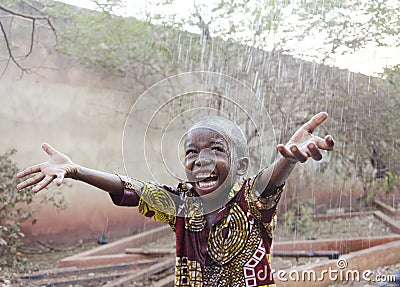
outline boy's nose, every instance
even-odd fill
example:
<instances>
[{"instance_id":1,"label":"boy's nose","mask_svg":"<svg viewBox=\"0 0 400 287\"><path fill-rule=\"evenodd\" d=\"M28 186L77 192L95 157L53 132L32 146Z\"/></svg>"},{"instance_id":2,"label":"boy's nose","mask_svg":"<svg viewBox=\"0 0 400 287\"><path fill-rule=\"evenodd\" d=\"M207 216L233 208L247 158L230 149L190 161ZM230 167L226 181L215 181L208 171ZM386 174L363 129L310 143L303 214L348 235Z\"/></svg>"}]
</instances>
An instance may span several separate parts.
<instances>
[{"instance_id":1,"label":"boy's nose","mask_svg":"<svg viewBox=\"0 0 400 287\"><path fill-rule=\"evenodd\" d=\"M213 150L206 148L207 149L202 149L196 159L195 163L196 165L201 166L208 165L216 162L216 156Z\"/></svg>"}]
</instances>

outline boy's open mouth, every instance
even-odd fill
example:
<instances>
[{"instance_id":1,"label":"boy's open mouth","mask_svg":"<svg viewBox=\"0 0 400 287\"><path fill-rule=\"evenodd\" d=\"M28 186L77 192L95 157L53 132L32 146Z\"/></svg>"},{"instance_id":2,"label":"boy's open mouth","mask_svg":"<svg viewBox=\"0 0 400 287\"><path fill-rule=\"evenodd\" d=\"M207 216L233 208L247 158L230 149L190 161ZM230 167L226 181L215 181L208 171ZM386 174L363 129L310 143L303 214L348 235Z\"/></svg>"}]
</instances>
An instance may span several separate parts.
<instances>
[{"instance_id":1,"label":"boy's open mouth","mask_svg":"<svg viewBox=\"0 0 400 287\"><path fill-rule=\"evenodd\" d=\"M218 181L218 177L213 171L210 175L210 173L198 173L195 177L197 186L202 189L208 189L213 187L217 185Z\"/></svg>"}]
</instances>

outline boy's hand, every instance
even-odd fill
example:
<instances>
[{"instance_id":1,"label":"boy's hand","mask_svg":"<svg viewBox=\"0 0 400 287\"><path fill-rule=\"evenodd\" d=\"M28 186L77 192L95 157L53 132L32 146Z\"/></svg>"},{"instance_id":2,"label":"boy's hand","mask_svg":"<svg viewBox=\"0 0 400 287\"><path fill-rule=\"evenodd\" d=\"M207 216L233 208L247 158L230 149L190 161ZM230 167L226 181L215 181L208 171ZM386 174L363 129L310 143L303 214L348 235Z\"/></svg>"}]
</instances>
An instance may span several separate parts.
<instances>
[{"instance_id":1,"label":"boy's hand","mask_svg":"<svg viewBox=\"0 0 400 287\"><path fill-rule=\"evenodd\" d=\"M41 190L50 184L54 179L58 187L62 184L64 177L72 177L77 174L78 167L65 155L59 152L52 147L47 143L42 144L42 148L49 156L49 158L46 162L32 166L18 173L16 177L20 178L37 173L37 174L29 178L17 185L17 189L19 190L32 185L37 184L32 190L35 193Z\"/></svg>"},{"instance_id":2,"label":"boy's hand","mask_svg":"<svg viewBox=\"0 0 400 287\"><path fill-rule=\"evenodd\" d=\"M283 157L284 157L290 162L304 162L310 157L318 161L322 159L321 150L332 151L334 144L334 139L328 134L324 139L313 135L313 131L324 121L325 121L328 116L327 112L320 112L314 116L299 129L295 133L290 140L286 145L280 144L276 147Z\"/></svg>"}]
</instances>

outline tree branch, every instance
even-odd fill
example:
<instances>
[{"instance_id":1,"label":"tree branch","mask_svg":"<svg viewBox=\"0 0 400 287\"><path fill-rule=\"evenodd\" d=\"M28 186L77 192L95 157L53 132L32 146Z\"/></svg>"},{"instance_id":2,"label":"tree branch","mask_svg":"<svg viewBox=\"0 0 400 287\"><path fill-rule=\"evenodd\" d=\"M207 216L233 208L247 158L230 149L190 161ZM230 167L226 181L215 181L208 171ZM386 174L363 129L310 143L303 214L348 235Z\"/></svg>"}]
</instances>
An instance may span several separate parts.
<instances>
[{"instance_id":1,"label":"tree branch","mask_svg":"<svg viewBox=\"0 0 400 287\"><path fill-rule=\"evenodd\" d=\"M5 41L9 56L9 57L14 63L18 68L22 70L22 72L26 72L27 70L18 63L18 62L13 55L12 49L11 49L7 34L1 21L0 22L0 27Z\"/></svg>"},{"instance_id":2,"label":"tree branch","mask_svg":"<svg viewBox=\"0 0 400 287\"><path fill-rule=\"evenodd\" d=\"M0 4L0 10L14 17L25 19L31 22L31 28L29 48L27 52L21 57L16 57L11 44L10 37L10 31L8 34L3 23L0 20L0 27L6 46L9 58L22 72L22 74L30 71L30 68L24 67L20 62L32 55L34 48L34 39L36 35L37 26L39 21L44 21L47 27L49 27L53 34L55 39L55 43L54 47L58 45L58 37L56 29L52 23L50 15L45 14L36 7L24 1L22 2L41 14L39 15L33 15L24 13L11 9ZM3 76L9 65L9 61L4 70L1 75Z\"/></svg>"}]
</instances>

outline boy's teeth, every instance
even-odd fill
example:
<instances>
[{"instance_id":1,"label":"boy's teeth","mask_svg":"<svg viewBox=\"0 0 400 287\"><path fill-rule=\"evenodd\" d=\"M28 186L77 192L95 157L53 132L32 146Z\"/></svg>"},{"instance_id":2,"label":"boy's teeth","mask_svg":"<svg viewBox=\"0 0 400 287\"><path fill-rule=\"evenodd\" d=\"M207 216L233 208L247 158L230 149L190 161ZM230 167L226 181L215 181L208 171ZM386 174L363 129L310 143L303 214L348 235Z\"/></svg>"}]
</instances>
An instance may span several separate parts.
<instances>
[{"instance_id":1,"label":"boy's teeth","mask_svg":"<svg viewBox=\"0 0 400 287\"><path fill-rule=\"evenodd\" d=\"M196 179L203 180L201 179L205 179L209 177L215 177L215 174L203 173L199 174L196 175Z\"/></svg>"},{"instance_id":2,"label":"boy's teeth","mask_svg":"<svg viewBox=\"0 0 400 287\"><path fill-rule=\"evenodd\" d=\"M199 181L201 182L198 182L199 187L202 188L207 188L213 186L218 182L216 181L205 182Z\"/></svg>"}]
</instances>

